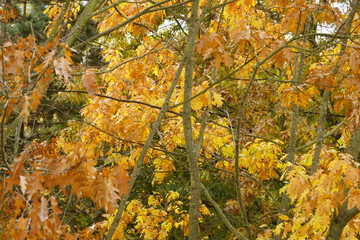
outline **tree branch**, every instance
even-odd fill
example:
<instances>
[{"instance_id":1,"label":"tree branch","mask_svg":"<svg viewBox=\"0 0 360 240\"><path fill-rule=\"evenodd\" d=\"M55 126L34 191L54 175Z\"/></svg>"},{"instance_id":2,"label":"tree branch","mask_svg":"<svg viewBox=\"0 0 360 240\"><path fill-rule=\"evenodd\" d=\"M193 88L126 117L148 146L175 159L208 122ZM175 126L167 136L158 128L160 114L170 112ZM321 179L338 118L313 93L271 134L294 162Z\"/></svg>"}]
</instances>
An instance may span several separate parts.
<instances>
[{"instance_id":1,"label":"tree branch","mask_svg":"<svg viewBox=\"0 0 360 240\"><path fill-rule=\"evenodd\" d=\"M225 224L231 232L233 232L238 239L247 240L249 239L247 238L235 229L233 225L230 222L222 211L218 204L214 201L207 190L203 184L201 184L202 190L205 196L211 204L216 210Z\"/></svg>"},{"instance_id":2,"label":"tree branch","mask_svg":"<svg viewBox=\"0 0 360 240\"><path fill-rule=\"evenodd\" d=\"M110 99L119 102L130 103L134 103L157 109L161 110L163 108L153 105L147 103L134 100L130 100L120 99L109 96L108 96L101 94L94 94L99 97L104 98ZM72 93L76 93L89 94L85 91L77 90L48 90L48 92L57 92ZM171 110L167 110L166 112L168 112L178 116L181 116L181 114Z\"/></svg>"}]
</instances>

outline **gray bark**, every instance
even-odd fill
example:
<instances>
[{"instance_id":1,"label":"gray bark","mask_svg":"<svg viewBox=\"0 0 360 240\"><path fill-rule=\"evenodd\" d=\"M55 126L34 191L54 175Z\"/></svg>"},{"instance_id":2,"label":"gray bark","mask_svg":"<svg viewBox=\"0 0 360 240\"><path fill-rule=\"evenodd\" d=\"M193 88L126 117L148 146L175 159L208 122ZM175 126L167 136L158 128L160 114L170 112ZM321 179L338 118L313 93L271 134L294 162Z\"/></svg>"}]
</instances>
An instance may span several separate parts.
<instances>
[{"instance_id":1,"label":"gray bark","mask_svg":"<svg viewBox=\"0 0 360 240\"><path fill-rule=\"evenodd\" d=\"M197 148L193 138L191 116L191 102L193 79L194 56L196 33L198 22L199 0L193 0L191 10L191 15L188 36L188 42L185 51L186 60L185 63L184 97L183 114L183 125L186 149L190 170L190 194L191 196L189 214L189 240L199 240L199 212L201 196L201 187L200 174L198 164L198 159Z\"/></svg>"},{"instance_id":2,"label":"gray bark","mask_svg":"<svg viewBox=\"0 0 360 240\"><path fill-rule=\"evenodd\" d=\"M327 109L328 101L330 93L329 90L325 89L323 93L321 105L320 114L317 133L317 137L316 144L313 156L312 164L311 168L310 175L313 175L317 170L319 166L320 155L323 143L325 132L326 117L327 113Z\"/></svg>"},{"instance_id":3,"label":"gray bark","mask_svg":"<svg viewBox=\"0 0 360 240\"><path fill-rule=\"evenodd\" d=\"M341 237L344 228L351 219L357 215L360 211L355 207L349 210L347 209L348 205L346 200L345 203L342 205L338 207L338 214L334 214L332 218L331 222L329 226L329 230L326 237L326 240L339 240ZM359 156L360 146L360 129L357 129L352 135L348 146L347 153L351 155L355 161L356 159L357 161L358 154ZM345 189L346 193L344 195L346 196L348 191L346 190Z\"/></svg>"},{"instance_id":4,"label":"gray bark","mask_svg":"<svg viewBox=\"0 0 360 240\"><path fill-rule=\"evenodd\" d=\"M339 207L338 210L338 214L334 214L330 223L329 230L326 237L326 240L339 240L341 237L344 228L351 219L356 216L359 212L359 210L355 207L349 210L347 208L347 203L345 203L345 204Z\"/></svg>"},{"instance_id":5,"label":"gray bark","mask_svg":"<svg viewBox=\"0 0 360 240\"><path fill-rule=\"evenodd\" d=\"M243 201L241 186L241 183L239 177L239 161L240 143L241 123L243 115L245 100L251 88L257 72L259 68L260 63L258 62L254 69L254 71L251 78L243 92L238 109L237 116L237 122L236 131L234 135L233 133L234 141L234 163L235 173L234 178L235 176L236 190L236 194L238 205L239 203L241 213L245 226L249 239L253 238L252 237L249 221L248 219L246 207Z\"/></svg>"},{"instance_id":6,"label":"gray bark","mask_svg":"<svg viewBox=\"0 0 360 240\"><path fill-rule=\"evenodd\" d=\"M87 23L90 19L93 12L96 8L97 6L98 0L89 0L85 8L78 18L75 24L68 35L68 36L65 41L68 46L72 46L74 42L78 36L83 30Z\"/></svg>"},{"instance_id":7,"label":"gray bark","mask_svg":"<svg viewBox=\"0 0 360 240\"><path fill-rule=\"evenodd\" d=\"M347 148L347 153L351 155L355 161L359 162L360 143L360 128L353 133L350 139L349 144Z\"/></svg>"},{"instance_id":8,"label":"gray bark","mask_svg":"<svg viewBox=\"0 0 360 240\"><path fill-rule=\"evenodd\" d=\"M316 145L313 157L313 160L310 174L312 175L317 171L319 164L319 159L321 151L324 138L324 128L326 123L327 103L330 94L328 90L326 89L325 88L322 99L322 103L320 113L319 122ZM345 30L345 35L348 36L351 34L351 26L356 12L359 6L360 1L358 0L352 4L352 10L349 15L346 21ZM339 56L343 55L347 47L347 38L343 38L340 51ZM339 64L339 60L335 65L332 70L332 73L335 74L338 72Z\"/></svg>"},{"instance_id":9,"label":"gray bark","mask_svg":"<svg viewBox=\"0 0 360 240\"><path fill-rule=\"evenodd\" d=\"M287 159L288 162L295 163L296 152L297 132L299 109L299 107L294 103L292 103L291 129L290 130L290 140ZM300 55L300 60L299 58L295 59L299 62L295 65L295 70L293 79L296 87L301 81L303 73L303 69L305 58L305 54L302 52ZM281 214L286 215L289 208L290 202L290 200L288 194L284 193L282 197L282 200L280 206L280 212ZM282 239L283 232L280 233L280 234L276 236L276 240L278 240ZM280 224L282 220L278 219L278 224ZM291 169L287 169L287 171L289 170Z\"/></svg>"}]
</instances>

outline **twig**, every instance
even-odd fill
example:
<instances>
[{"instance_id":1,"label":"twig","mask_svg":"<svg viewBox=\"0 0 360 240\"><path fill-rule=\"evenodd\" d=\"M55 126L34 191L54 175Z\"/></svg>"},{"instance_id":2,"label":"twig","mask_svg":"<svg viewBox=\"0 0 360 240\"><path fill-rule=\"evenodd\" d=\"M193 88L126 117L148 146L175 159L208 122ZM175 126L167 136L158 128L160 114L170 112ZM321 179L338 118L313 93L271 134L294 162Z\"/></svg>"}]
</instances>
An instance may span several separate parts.
<instances>
[{"instance_id":1,"label":"twig","mask_svg":"<svg viewBox=\"0 0 360 240\"><path fill-rule=\"evenodd\" d=\"M157 109L161 110L163 108L153 105L147 103L134 100L128 100L115 98L113 97L100 94L95 94L96 96L113 100L119 102L130 103L134 103L146 106ZM80 93L87 94L87 92L86 91L76 90L48 90L48 92L57 92L74 93ZM171 113L178 116L181 116L181 114L171 110L167 110L167 112Z\"/></svg>"}]
</instances>

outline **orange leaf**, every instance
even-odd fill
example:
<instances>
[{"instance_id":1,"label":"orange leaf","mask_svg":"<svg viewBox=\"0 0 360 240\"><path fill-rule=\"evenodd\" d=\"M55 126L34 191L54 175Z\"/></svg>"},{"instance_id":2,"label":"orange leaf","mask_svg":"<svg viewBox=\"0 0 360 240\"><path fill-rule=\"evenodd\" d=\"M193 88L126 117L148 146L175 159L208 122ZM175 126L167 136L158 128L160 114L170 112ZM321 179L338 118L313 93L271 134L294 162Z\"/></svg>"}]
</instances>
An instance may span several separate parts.
<instances>
[{"instance_id":1,"label":"orange leaf","mask_svg":"<svg viewBox=\"0 0 360 240\"><path fill-rule=\"evenodd\" d=\"M72 65L73 63L72 58L71 58L73 55L70 51L65 49L65 57Z\"/></svg>"},{"instance_id":2,"label":"orange leaf","mask_svg":"<svg viewBox=\"0 0 360 240\"><path fill-rule=\"evenodd\" d=\"M29 97L25 95L25 100L23 105L22 110L20 114L20 116L24 116L24 121L27 125L28 118L30 114L29 109L30 105L28 99L29 101Z\"/></svg>"},{"instance_id":3,"label":"orange leaf","mask_svg":"<svg viewBox=\"0 0 360 240\"><path fill-rule=\"evenodd\" d=\"M233 62L232 58L229 52L225 51L224 50L223 57L223 63L224 63L226 67L231 67L231 65Z\"/></svg>"},{"instance_id":4,"label":"orange leaf","mask_svg":"<svg viewBox=\"0 0 360 240\"><path fill-rule=\"evenodd\" d=\"M124 166L116 165L113 170L113 175L116 180L117 188L118 188L120 192L120 196L122 196L122 194L126 194L128 190L129 187L128 182L130 179L126 170Z\"/></svg>"},{"instance_id":5,"label":"orange leaf","mask_svg":"<svg viewBox=\"0 0 360 240\"><path fill-rule=\"evenodd\" d=\"M59 34L58 34L54 37L53 41L52 41L47 44L47 49L50 49L55 46L58 42Z\"/></svg>"},{"instance_id":6,"label":"orange leaf","mask_svg":"<svg viewBox=\"0 0 360 240\"><path fill-rule=\"evenodd\" d=\"M36 112L37 107L40 105L40 101L42 98L42 97L39 91L34 91L31 97L32 101L30 105L30 106L34 112L35 110Z\"/></svg>"},{"instance_id":7,"label":"orange leaf","mask_svg":"<svg viewBox=\"0 0 360 240\"><path fill-rule=\"evenodd\" d=\"M96 80L96 76L93 69L86 69L84 74L83 75L82 79L84 86L86 89L86 90L90 96L91 97L92 97L96 94L97 88Z\"/></svg>"},{"instance_id":8,"label":"orange leaf","mask_svg":"<svg viewBox=\"0 0 360 240\"><path fill-rule=\"evenodd\" d=\"M55 224L60 225L60 221L58 215L62 213L62 212L57 206L57 202L55 198L56 197L51 196L50 199L52 211L52 216Z\"/></svg>"}]
</instances>

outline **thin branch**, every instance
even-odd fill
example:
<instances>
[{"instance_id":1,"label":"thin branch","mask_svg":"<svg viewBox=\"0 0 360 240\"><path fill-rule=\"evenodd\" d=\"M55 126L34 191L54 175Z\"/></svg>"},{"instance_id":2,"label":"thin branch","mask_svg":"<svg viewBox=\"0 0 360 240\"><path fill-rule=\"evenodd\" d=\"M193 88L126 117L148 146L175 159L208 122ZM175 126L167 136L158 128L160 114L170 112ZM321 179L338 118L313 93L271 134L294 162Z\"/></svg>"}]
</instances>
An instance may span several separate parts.
<instances>
[{"instance_id":1,"label":"thin branch","mask_svg":"<svg viewBox=\"0 0 360 240\"><path fill-rule=\"evenodd\" d=\"M71 118L71 119L90 126L107 135L110 136L119 141L126 143L134 144L140 146L144 146L144 143L142 142L136 142L124 139L117 136L111 133L106 131L95 125L89 122L82 119L74 118L71 117L66 113L59 109L52 106L53 105L48 105L46 106L52 107L64 115ZM182 154L176 153L169 151L165 148L165 150L151 146L150 147L151 149L162 152L168 154L177 156L186 157L186 155Z\"/></svg>"},{"instance_id":2,"label":"thin branch","mask_svg":"<svg viewBox=\"0 0 360 240\"><path fill-rule=\"evenodd\" d=\"M205 196L211 204L216 210L225 224L231 232L233 232L238 239L247 240L249 239L247 238L235 229L235 228L230 222L225 215L219 206L212 198L207 190L203 184L201 184L202 190Z\"/></svg>"},{"instance_id":3,"label":"thin branch","mask_svg":"<svg viewBox=\"0 0 360 240\"><path fill-rule=\"evenodd\" d=\"M5 156L5 152L4 145L5 147L4 140L4 125L8 108L8 106L9 100L7 100L5 104L4 111L1 122L1 144L0 146L1 150L2 162L7 169L9 170L11 169L8 162L7 161Z\"/></svg>"},{"instance_id":4,"label":"thin branch","mask_svg":"<svg viewBox=\"0 0 360 240\"><path fill-rule=\"evenodd\" d=\"M99 0L89 0L86 5L84 9L77 19L74 25L71 29L69 33L66 37L65 42L69 47L71 47L78 36L83 30L88 22L91 18L91 15L92 13L96 8L98 1Z\"/></svg>"},{"instance_id":5,"label":"thin branch","mask_svg":"<svg viewBox=\"0 0 360 240\"><path fill-rule=\"evenodd\" d=\"M140 56L135 57L122 62L115 66L110 68L110 69L105 70L97 72L94 73L97 75L113 72L112 71L124 65L133 61L136 61L148 55L159 52L165 49L168 49L168 47L166 46L159 49L148 51L150 52L145 53ZM77 72L79 73L74 73L70 75L72 76L79 76L85 73L83 72ZM154 49L156 47L155 45Z\"/></svg>"},{"instance_id":6,"label":"thin branch","mask_svg":"<svg viewBox=\"0 0 360 240\"><path fill-rule=\"evenodd\" d=\"M150 107L152 108L161 110L163 108L153 105L147 103L134 100L128 100L115 98L113 97L100 94L94 94L99 97L104 98L110 99L118 102L129 103L134 103ZM78 93L89 94L85 91L77 90L48 90L48 92L56 92L73 93ZM181 114L171 110L167 110L167 112L171 113L178 116L181 116Z\"/></svg>"},{"instance_id":7,"label":"thin branch","mask_svg":"<svg viewBox=\"0 0 360 240\"><path fill-rule=\"evenodd\" d=\"M332 86L318 83L302 82L303 85L311 85L324 87L329 88L337 88L337 86ZM273 79L271 80L275 82L288 83L296 83L292 80L284 80ZM249 78L228 78L231 80L247 81L251 81L250 80ZM270 79L266 78L257 78L253 80L256 81L267 81ZM266 71L262 69L262 71Z\"/></svg>"},{"instance_id":8,"label":"thin branch","mask_svg":"<svg viewBox=\"0 0 360 240\"><path fill-rule=\"evenodd\" d=\"M227 5L236 1L238 0L231 0L223 3L210 8L209 11L210 9L210 11L218 8L223 7Z\"/></svg>"},{"instance_id":9,"label":"thin branch","mask_svg":"<svg viewBox=\"0 0 360 240\"><path fill-rule=\"evenodd\" d=\"M275 197L267 187L261 182L254 177L247 173L241 174L243 173L239 173L239 176L249 179L255 182L256 183L265 190L270 197L274 202L278 210L279 208L280 210L280 206L276 198ZM234 176L235 174L236 173L225 169L219 168L208 163L204 161L203 164L205 164L210 167L220 171L228 173Z\"/></svg>"},{"instance_id":10,"label":"thin branch","mask_svg":"<svg viewBox=\"0 0 360 240\"><path fill-rule=\"evenodd\" d=\"M126 2L126 0L121 0L116 2L115 2L107 6L102 8L103 9L100 9L97 11L91 14L91 18L100 14L114 7L115 7L121 3Z\"/></svg>"},{"instance_id":11,"label":"thin branch","mask_svg":"<svg viewBox=\"0 0 360 240\"><path fill-rule=\"evenodd\" d=\"M209 107L207 107L203 115L201 123L200 130L198 135L197 142L196 147L195 145L197 155L199 156L200 154L201 149L204 138L204 137L206 126L207 121L209 113Z\"/></svg>"},{"instance_id":12,"label":"thin branch","mask_svg":"<svg viewBox=\"0 0 360 240\"><path fill-rule=\"evenodd\" d=\"M346 118L344 118L335 128L328 133L324 135L324 139L328 137L333 135L346 121ZM311 146L316 143L316 139L302 146L296 148L297 151L304 149Z\"/></svg>"}]
</instances>

